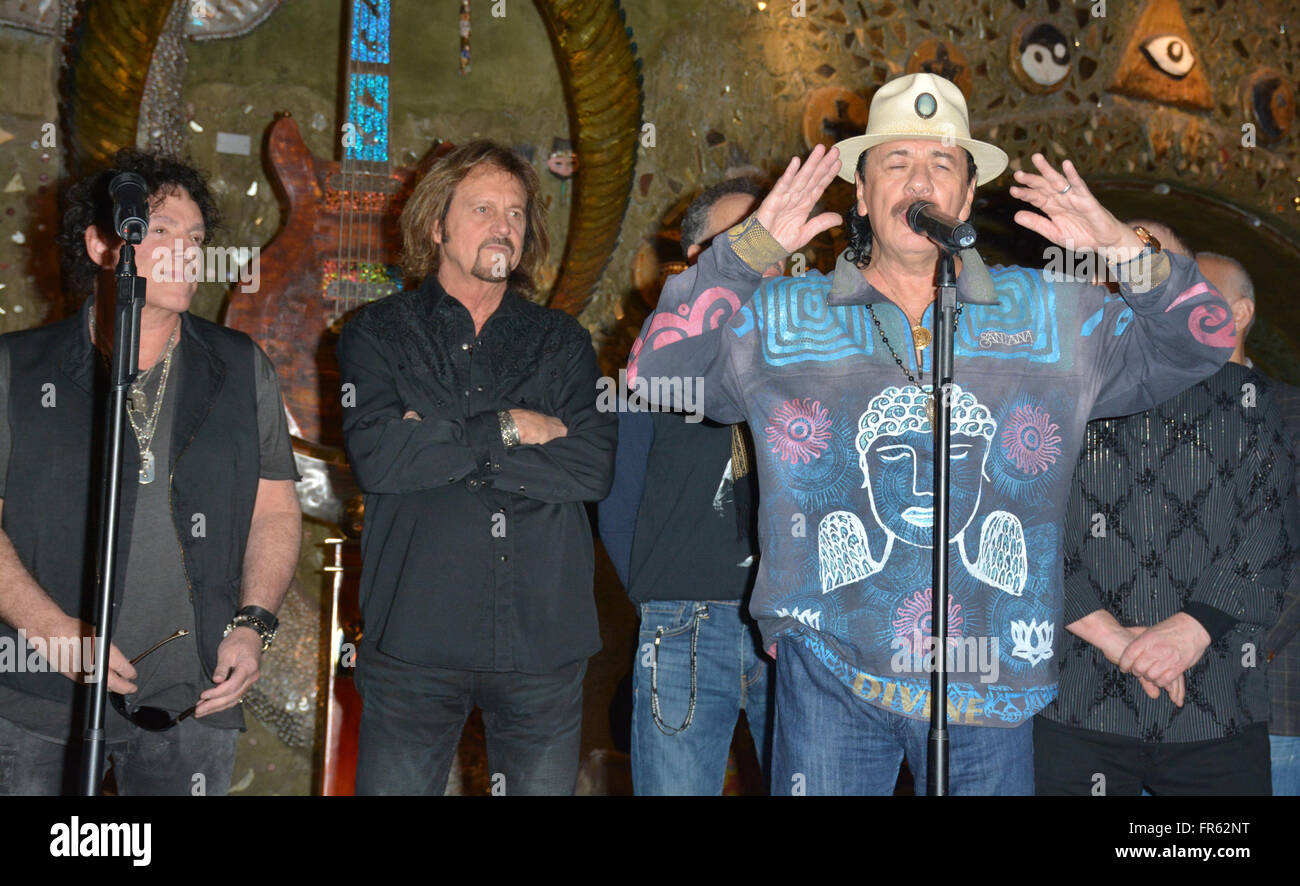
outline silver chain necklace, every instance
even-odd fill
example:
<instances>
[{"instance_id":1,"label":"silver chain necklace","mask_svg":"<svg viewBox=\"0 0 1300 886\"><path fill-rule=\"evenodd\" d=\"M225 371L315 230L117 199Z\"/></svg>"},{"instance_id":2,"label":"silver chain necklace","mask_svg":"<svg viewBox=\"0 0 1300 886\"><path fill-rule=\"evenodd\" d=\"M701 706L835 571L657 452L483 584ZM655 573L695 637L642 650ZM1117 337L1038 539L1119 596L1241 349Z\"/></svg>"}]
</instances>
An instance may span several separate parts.
<instances>
[{"instance_id":1,"label":"silver chain necklace","mask_svg":"<svg viewBox=\"0 0 1300 886\"><path fill-rule=\"evenodd\" d=\"M179 323L169 340L163 360L158 389L152 410L148 409L145 387L158 363L139 375L131 387L129 398L128 417L140 448L141 463L138 474L139 484L144 485L154 482L156 460L151 448L163 402L174 349L179 340ZM145 412L151 413L146 417Z\"/></svg>"}]
</instances>

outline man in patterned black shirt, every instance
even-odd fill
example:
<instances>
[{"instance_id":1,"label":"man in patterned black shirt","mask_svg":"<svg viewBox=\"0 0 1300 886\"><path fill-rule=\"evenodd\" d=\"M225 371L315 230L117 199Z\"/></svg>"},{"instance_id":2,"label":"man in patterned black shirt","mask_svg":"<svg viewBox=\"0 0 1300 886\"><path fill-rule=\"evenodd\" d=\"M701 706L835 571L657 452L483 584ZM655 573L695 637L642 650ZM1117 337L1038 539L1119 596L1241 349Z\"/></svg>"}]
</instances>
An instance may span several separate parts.
<instances>
[{"instance_id":1,"label":"man in patterned black shirt","mask_svg":"<svg viewBox=\"0 0 1300 886\"><path fill-rule=\"evenodd\" d=\"M1297 536L1294 457L1277 403L1278 385L1246 364L1244 341L1255 312L1247 275L1231 259L1207 255L1197 259L1202 272L1229 301L1240 336L1232 360L1216 374L1151 410L1123 419L1092 422L1074 478L1066 534L1066 617L1072 634L1061 653L1059 697L1037 717L1035 729L1036 790L1040 794L1139 794L1144 787L1156 794L1269 794L1268 692L1262 644L1281 607ZM1166 696L1155 688L1181 673Z\"/></svg>"}]
</instances>

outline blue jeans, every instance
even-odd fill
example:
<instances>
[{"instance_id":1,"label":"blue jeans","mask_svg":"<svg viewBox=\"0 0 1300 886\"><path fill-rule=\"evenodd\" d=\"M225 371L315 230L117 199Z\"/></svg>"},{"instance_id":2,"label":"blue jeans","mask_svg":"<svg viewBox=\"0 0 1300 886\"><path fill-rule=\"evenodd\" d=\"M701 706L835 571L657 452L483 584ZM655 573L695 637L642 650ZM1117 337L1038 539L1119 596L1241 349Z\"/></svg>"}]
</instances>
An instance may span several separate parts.
<instances>
[{"instance_id":1,"label":"blue jeans","mask_svg":"<svg viewBox=\"0 0 1300 886\"><path fill-rule=\"evenodd\" d=\"M759 632L739 601L655 601L640 605L640 633L633 679L633 714L631 734L631 762L634 792L638 795L718 795L722 793L731 741L740 710L744 709L763 771L767 773L770 753L771 663L760 649Z\"/></svg>"},{"instance_id":2,"label":"blue jeans","mask_svg":"<svg viewBox=\"0 0 1300 886\"><path fill-rule=\"evenodd\" d=\"M1273 792L1273 796L1300 796L1300 736L1269 735Z\"/></svg>"},{"instance_id":3,"label":"blue jeans","mask_svg":"<svg viewBox=\"0 0 1300 886\"><path fill-rule=\"evenodd\" d=\"M780 638L777 657L772 786L772 795L893 795L902 759L905 755L919 796L926 792L929 721L911 719L861 701L808 650L802 636ZM1034 788L1032 719L1014 728L949 724L949 793L953 795L1033 795Z\"/></svg>"},{"instance_id":4,"label":"blue jeans","mask_svg":"<svg viewBox=\"0 0 1300 886\"><path fill-rule=\"evenodd\" d=\"M365 643L358 652L356 682L363 703L359 738L356 783L356 795L444 795L449 773L466 719L476 704L481 709L493 791L508 795L572 795L579 770L582 715L582 690L587 661L578 661L550 674L535 675L516 672L484 672L417 666L381 653Z\"/></svg>"}]
</instances>

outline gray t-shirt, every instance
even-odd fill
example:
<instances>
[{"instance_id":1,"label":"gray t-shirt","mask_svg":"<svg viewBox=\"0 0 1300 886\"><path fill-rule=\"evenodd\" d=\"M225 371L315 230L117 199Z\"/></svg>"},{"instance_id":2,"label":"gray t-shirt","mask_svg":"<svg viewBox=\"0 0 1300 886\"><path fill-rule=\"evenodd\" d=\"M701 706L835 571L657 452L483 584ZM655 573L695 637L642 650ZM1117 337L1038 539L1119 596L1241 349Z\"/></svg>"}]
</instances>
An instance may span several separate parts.
<instances>
[{"instance_id":1,"label":"gray t-shirt","mask_svg":"<svg viewBox=\"0 0 1300 886\"><path fill-rule=\"evenodd\" d=\"M154 482L138 485L124 589L118 589L119 614L112 641L130 660L182 628L190 632L151 653L136 665L138 693L127 698L130 707L153 706L178 714L196 704L200 692L214 685L205 678L197 650L193 607L182 551L169 507L171 437L185 357L182 343L176 344L154 435L148 446L155 458ZM297 479L288 429L274 366L259 346L254 348L260 455L260 478L274 480ZM62 742L79 733L83 724L74 721L74 707L0 686L0 716L31 732ZM8 412L9 364L7 349L0 348L0 473L0 500L3 496L11 445ZM202 718L199 722L217 728L243 728L243 718L239 706ZM109 706L106 726L108 741L130 738L130 725ZM161 359L145 381L146 415L154 408L163 368ZM124 472L123 483L138 482L136 474Z\"/></svg>"}]
</instances>

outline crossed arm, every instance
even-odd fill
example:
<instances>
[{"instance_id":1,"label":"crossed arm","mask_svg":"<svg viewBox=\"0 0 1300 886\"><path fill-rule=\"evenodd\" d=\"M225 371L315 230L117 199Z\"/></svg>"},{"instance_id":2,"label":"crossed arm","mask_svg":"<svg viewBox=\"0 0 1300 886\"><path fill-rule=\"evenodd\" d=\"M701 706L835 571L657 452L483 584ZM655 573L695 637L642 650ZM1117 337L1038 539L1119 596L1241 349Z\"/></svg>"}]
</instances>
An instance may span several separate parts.
<instances>
[{"instance_id":1,"label":"crossed arm","mask_svg":"<svg viewBox=\"0 0 1300 886\"><path fill-rule=\"evenodd\" d=\"M501 490L546 502L598 501L608 493L617 433L615 416L600 413L595 402L599 367L588 340L572 350L555 394L555 416L520 408L508 409L520 433L520 445L507 449L503 443L496 409L461 418L421 415L404 402L397 383L397 374L377 339L350 323L340 339L338 352L343 382L354 386L356 403L344 409L343 431L351 465L363 490L371 494L406 493L452 485L474 475Z\"/></svg>"}]
</instances>

